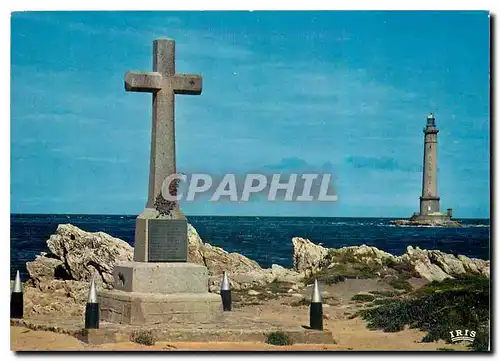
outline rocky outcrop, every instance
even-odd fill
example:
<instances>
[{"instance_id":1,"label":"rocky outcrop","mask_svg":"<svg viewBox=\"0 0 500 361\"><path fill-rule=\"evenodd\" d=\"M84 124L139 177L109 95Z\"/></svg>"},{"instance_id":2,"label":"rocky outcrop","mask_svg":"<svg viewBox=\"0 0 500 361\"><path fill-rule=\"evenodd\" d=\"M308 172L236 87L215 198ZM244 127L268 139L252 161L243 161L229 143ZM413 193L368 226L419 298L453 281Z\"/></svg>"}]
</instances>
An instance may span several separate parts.
<instances>
[{"instance_id":1,"label":"rocky outcrop","mask_svg":"<svg viewBox=\"0 0 500 361\"><path fill-rule=\"evenodd\" d=\"M232 289L238 290L258 287L277 281L301 286L305 276L322 269L336 267L348 264L363 266L361 270L366 276L366 268L370 271L369 277L384 277L389 274L382 271L389 268L392 276L399 272L405 272L431 281L454 277L466 274L490 275L489 261L454 255L434 250L425 250L409 246L403 255L396 256L371 246L364 245L330 249L315 244L307 239L296 237L292 239L293 249L293 270L276 265L264 270L258 263L240 254L228 252L221 248L203 242L194 227L188 224L188 261L205 265L209 273L209 287L211 292L219 292L223 272L227 270ZM99 286L109 288L113 285L113 268L118 263L133 260L133 248L126 242L102 232L90 233L69 224L61 224L47 242L49 252L42 252L33 262L27 262L27 267L30 278L26 290L32 306L34 314L46 314L60 309L69 314L82 312L90 278L94 275ZM43 298L49 292L51 297Z\"/></svg>"},{"instance_id":2,"label":"rocky outcrop","mask_svg":"<svg viewBox=\"0 0 500 361\"><path fill-rule=\"evenodd\" d=\"M89 282L66 280L50 280L39 283L34 287L24 287L24 302L25 316L43 316L55 314L59 317L63 318L66 316L77 316L81 317L85 311L85 306L89 288Z\"/></svg>"},{"instance_id":3,"label":"rocky outcrop","mask_svg":"<svg viewBox=\"0 0 500 361\"><path fill-rule=\"evenodd\" d=\"M245 289L263 285L271 282L275 280L295 282L299 280L302 276L301 274L284 268L278 265L274 265L269 269L264 269L256 262L238 253L231 253L226 251L222 248L211 245L202 241L194 227L189 224L188 229L189 254L188 261L205 265L209 273L209 288L211 292L219 292L223 271L228 272L231 287L236 290Z\"/></svg>"},{"instance_id":4,"label":"rocky outcrop","mask_svg":"<svg viewBox=\"0 0 500 361\"><path fill-rule=\"evenodd\" d=\"M439 220L413 219L397 219L395 220L391 220L389 223L398 226L416 226L439 227L460 227L461 225L459 222L452 220L441 221Z\"/></svg>"},{"instance_id":5,"label":"rocky outcrop","mask_svg":"<svg viewBox=\"0 0 500 361\"><path fill-rule=\"evenodd\" d=\"M407 252L399 257L398 261L410 265L419 276L426 279L430 281L441 281L447 278L452 278L452 275L447 273L437 264L433 263L431 258L429 258L428 254L421 251L418 247L415 249L411 246L407 246Z\"/></svg>"},{"instance_id":6,"label":"rocky outcrop","mask_svg":"<svg viewBox=\"0 0 500 361\"><path fill-rule=\"evenodd\" d=\"M355 263L366 265L378 264L385 267L397 269L403 268L416 275L431 281L440 281L446 278L453 278L460 275L471 274L490 276L490 262L484 260L471 258L464 256L456 256L436 250L423 250L417 247L408 246L406 252L398 257L374 247L364 245L358 246L345 247L338 249L330 249L317 245L306 239L295 237L292 241L294 248L293 252L294 268L296 272L313 272L325 267L331 267L336 264Z\"/></svg>"},{"instance_id":7,"label":"rocky outcrop","mask_svg":"<svg viewBox=\"0 0 500 361\"><path fill-rule=\"evenodd\" d=\"M29 284L46 289L45 284L55 280L66 280L88 282L94 274L99 287L113 288L113 268L117 263L131 261L133 257L133 248L126 242L102 232L93 233L84 231L70 224L61 224L47 242L49 252L43 252L31 262L27 262L27 268L30 279ZM233 289L244 289L271 282L276 279L299 280L300 274L291 270L287 270L280 266L275 265L270 269L263 269L254 261L240 254L228 252L221 248L203 242L193 225L188 224L188 262L202 264L207 267L210 278L209 288L213 292L218 292L223 271L229 272Z\"/></svg>"},{"instance_id":8,"label":"rocky outcrop","mask_svg":"<svg viewBox=\"0 0 500 361\"><path fill-rule=\"evenodd\" d=\"M112 274L114 266L120 262L133 261L133 248L126 242L102 232L86 232L77 227L70 224L60 224L57 228L56 233L50 236L47 242L49 253L42 252L33 262L27 262L27 268L31 281L35 284L53 279L84 281L88 282L94 276L98 284L108 288L112 286L114 280Z\"/></svg>"},{"instance_id":9,"label":"rocky outcrop","mask_svg":"<svg viewBox=\"0 0 500 361\"><path fill-rule=\"evenodd\" d=\"M423 250L418 247L414 248L408 245L406 253L398 257L402 262L406 262L415 267L421 277L425 278L430 281L440 281L446 278L451 278L462 275L469 274L481 275L489 277L490 273L490 261L472 258L461 255L457 256L436 250Z\"/></svg>"},{"instance_id":10,"label":"rocky outcrop","mask_svg":"<svg viewBox=\"0 0 500 361\"><path fill-rule=\"evenodd\" d=\"M203 243L198 233L194 227L190 224L188 224L188 262L200 264L204 264L203 251Z\"/></svg>"},{"instance_id":11,"label":"rocky outcrop","mask_svg":"<svg viewBox=\"0 0 500 361\"><path fill-rule=\"evenodd\" d=\"M67 273L64 267L64 262L59 259L47 254L46 252L43 252L39 255L37 255L34 261L26 263L26 267L29 275L32 281L36 284L43 282L48 281L59 278L63 278L67 276Z\"/></svg>"},{"instance_id":12,"label":"rocky outcrop","mask_svg":"<svg viewBox=\"0 0 500 361\"><path fill-rule=\"evenodd\" d=\"M238 253L230 253L219 247L213 246L207 243L203 243L197 232L193 226L188 223L188 248L189 250L188 261L205 265L208 269L210 275L222 275L223 271L230 271L234 273L244 273L263 270L258 264L258 263Z\"/></svg>"},{"instance_id":13,"label":"rocky outcrop","mask_svg":"<svg viewBox=\"0 0 500 361\"><path fill-rule=\"evenodd\" d=\"M294 270L299 272L304 271L313 272L321 268L323 259L324 259L328 252L328 249L316 244L312 243L310 240L298 237L294 237L292 240L293 248L293 262Z\"/></svg>"}]
</instances>

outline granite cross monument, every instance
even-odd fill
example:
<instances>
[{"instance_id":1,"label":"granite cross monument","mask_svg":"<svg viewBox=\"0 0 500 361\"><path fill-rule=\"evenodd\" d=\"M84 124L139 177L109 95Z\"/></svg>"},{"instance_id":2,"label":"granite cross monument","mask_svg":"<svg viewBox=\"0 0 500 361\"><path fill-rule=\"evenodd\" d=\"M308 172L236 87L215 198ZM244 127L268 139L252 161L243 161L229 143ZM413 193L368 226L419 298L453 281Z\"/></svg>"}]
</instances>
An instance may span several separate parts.
<instances>
[{"instance_id":1,"label":"granite cross monument","mask_svg":"<svg viewBox=\"0 0 500 361\"><path fill-rule=\"evenodd\" d=\"M188 248L187 221L177 205L168 213L160 212L155 202L161 194L162 184L165 178L176 172L175 154L174 107L175 94L201 94L201 76L195 75L175 74L175 44L173 40L161 39L153 41L153 72L128 72L125 76L125 87L126 91L151 92L153 100L153 110L148 201L145 210L136 218L136 226L134 252L134 262L126 262L114 266L114 289L99 291L99 299L101 320L115 323L138 324L153 324L173 322L203 322L216 319L222 312L219 296L208 292L208 269L203 265L187 262Z\"/></svg>"},{"instance_id":2,"label":"granite cross monument","mask_svg":"<svg viewBox=\"0 0 500 361\"><path fill-rule=\"evenodd\" d=\"M201 94L202 84L202 78L198 75L175 74L175 44L173 40L162 39L153 41L153 72L128 72L125 76L125 87L126 91L145 92L151 92L153 100L152 125L149 183L149 188L146 208L139 216L136 221L134 260L144 262L187 261L187 222L177 205L168 217L159 216L154 204L156 199L161 196L162 183L166 177L176 173L175 146L175 94L186 94L197 95Z\"/></svg>"}]
</instances>

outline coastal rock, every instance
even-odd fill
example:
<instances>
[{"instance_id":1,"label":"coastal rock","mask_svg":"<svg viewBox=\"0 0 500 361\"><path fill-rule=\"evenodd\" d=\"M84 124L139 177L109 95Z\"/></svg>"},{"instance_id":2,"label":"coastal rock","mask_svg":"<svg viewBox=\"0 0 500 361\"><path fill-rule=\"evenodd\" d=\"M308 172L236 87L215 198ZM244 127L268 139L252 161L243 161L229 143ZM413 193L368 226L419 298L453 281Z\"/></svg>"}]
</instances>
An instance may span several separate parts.
<instances>
[{"instance_id":1,"label":"coastal rock","mask_svg":"<svg viewBox=\"0 0 500 361\"><path fill-rule=\"evenodd\" d=\"M200 264L204 265L203 250L203 243L197 231L192 225L188 223L188 262Z\"/></svg>"},{"instance_id":2,"label":"coastal rock","mask_svg":"<svg viewBox=\"0 0 500 361\"><path fill-rule=\"evenodd\" d=\"M429 262L431 261L425 260L417 260L413 261L412 265L415 271L419 276L428 280L429 281L441 281L447 278L454 278L447 274L440 268L436 265Z\"/></svg>"},{"instance_id":3,"label":"coastal rock","mask_svg":"<svg viewBox=\"0 0 500 361\"><path fill-rule=\"evenodd\" d=\"M312 243L310 240L298 237L294 237L292 240L293 248L293 262L294 270L298 272L313 272L318 270L321 266L323 260L328 253L328 249L316 244Z\"/></svg>"},{"instance_id":4,"label":"coastal rock","mask_svg":"<svg viewBox=\"0 0 500 361\"><path fill-rule=\"evenodd\" d=\"M39 283L37 287L27 285L24 289L25 316L48 316L56 314L57 316L62 318L72 316L82 316L85 310L85 306L89 288L89 282L66 280L52 280ZM49 293L50 297L46 297Z\"/></svg>"},{"instance_id":5,"label":"coastal rock","mask_svg":"<svg viewBox=\"0 0 500 361\"><path fill-rule=\"evenodd\" d=\"M398 226L416 226L439 227L459 227L462 225L458 222L453 220L441 221L435 220L431 220L419 219L421 220L413 219L397 219L392 221L391 219L390 224Z\"/></svg>"},{"instance_id":6,"label":"coastal rock","mask_svg":"<svg viewBox=\"0 0 500 361\"><path fill-rule=\"evenodd\" d=\"M323 268L331 268L340 264L344 265L348 264L362 266L369 266L378 265L381 270L391 269L397 272L404 271L430 281L441 281L445 279L467 274L485 275L489 277L490 271L490 262L479 259L471 259L465 256L457 256L436 250L423 250L418 247L408 246L406 252L400 256L396 256L372 246L365 245L345 247L337 249L324 247L317 245L306 239L295 237L292 241L294 248L293 258L295 271L315 272Z\"/></svg>"},{"instance_id":7,"label":"coastal rock","mask_svg":"<svg viewBox=\"0 0 500 361\"><path fill-rule=\"evenodd\" d=\"M223 271L228 272L231 289L239 290L262 286L275 281L301 285L304 281L304 277L323 268L329 268L349 264L349 267L344 267L346 272L356 271L355 278L359 273L363 278L368 274L383 277L389 274L393 276L401 272L421 277L431 281L454 277L465 274L490 275L490 261L453 255L434 250L424 250L410 246L402 256L396 256L372 246L365 245L345 247L337 249L327 248L300 237L293 237L293 269L287 269L274 263L271 268L264 269L256 262L238 253L231 253L221 248L203 242L194 227L188 223L188 261L205 265L209 273L209 288L211 292L219 292ZM111 288L114 282L113 269L117 263L131 261L133 257L133 248L126 242L102 232L90 233L69 224L61 224L47 242L49 253L42 252L33 262L27 262L27 267L30 278L28 284L34 286L41 293L67 293L74 301L83 297L78 290L84 289L93 274L99 287ZM82 285L71 283L81 281Z\"/></svg>"},{"instance_id":8,"label":"coastal rock","mask_svg":"<svg viewBox=\"0 0 500 361\"><path fill-rule=\"evenodd\" d=\"M438 265L444 272L450 275L458 275L465 274L466 272L462 262L452 254L447 254L443 252L434 250L428 252L428 256L430 261L434 264Z\"/></svg>"},{"instance_id":9,"label":"coastal rock","mask_svg":"<svg viewBox=\"0 0 500 361\"><path fill-rule=\"evenodd\" d=\"M417 275L430 281L441 281L447 278L454 278L445 272L437 265L432 263L428 253L426 250L422 250L418 247L414 248L408 245L406 253L400 256L399 259L402 262L407 264L414 270Z\"/></svg>"},{"instance_id":10,"label":"coastal rock","mask_svg":"<svg viewBox=\"0 0 500 361\"><path fill-rule=\"evenodd\" d=\"M263 270L258 264L258 263L238 253L230 253L219 247L213 246L207 243L203 243L195 228L190 224L188 224L188 260L189 262L201 264L206 266L210 275L221 275L224 271L236 273L244 273Z\"/></svg>"},{"instance_id":11,"label":"coastal rock","mask_svg":"<svg viewBox=\"0 0 500 361\"><path fill-rule=\"evenodd\" d=\"M287 269L277 264L273 264L270 270L273 280L274 281L291 283L295 284L294 290L295 288L296 290L297 284L301 283L304 276L302 273L289 269Z\"/></svg>"},{"instance_id":12,"label":"coastal rock","mask_svg":"<svg viewBox=\"0 0 500 361\"><path fill-rule=\"evenodd\" d=\"M112 287L113 281L113 269L116 264L122 262L132 261L133 257L133 249L127 242L111 236L103 232L87 232L70 224L60 224L57 228L56 233L50 236L47 245L51 253L64 263L63 267L70 279L80 281L90 281L93 275L95 277L98 284L103 284L107 287Z\"/></svg>"},{"instance_id":13,"label":"coastal rock","mask_svg":"<svg viewBox=\"0 0 500 361\"><path fill-rule=\"evenodd\" d=\"M230 253L219 247L212 246L206 242L201 249L203 257L204 263L211 275L221 275L225 271L230 271L234 273L244 273L263 270L258 264L258 263L238 253Z\"/></svg>"},{"instance_id":14,"label":"coastal rock","mask_svg":"<svg viewBox=\"0 0 500 361\"><path fill-rule=\"evenodd\" d=\"M64 262L57 258L52 257L47 255L47 253L43 252L39 255L37 255L34 261L28 262L26 264L27 271L29 276L31 280L35 285L41 282L49 281L58 278L65 278L67 274L64 267Z\"/></svg>"},{"instance_id":15,"label":"coastal rock","mask_svg":"<svg viewBox=\"0 0 500 361\"><path fill-rule=\"evenodd\" d=\"M457 276L468 274L477 275L483 275L489 277L490 271L490 262L485 260L477 259L472 259L462 255L456 256L436 250L423 250L417 247L408 246L406 253L399 257L401 261L409 263L421 277L425 278L430 281L440 281L446 278L453 278Z\"/></svg>"},{"instance_id":16,"label":"coastal rock","mask_svg":"<svg viewBox=\"0 0 500 361\"><path fill-rule=\"evenodd\" d=\"M389 253L372 246L362 245L360 246L350 246L337 249L329 249L330 262L335 261L338 263L343 263L347 261L352 262L364 264L376 264L381 265L385 263L389 260L396 262L396 257Z\"/></svg>"},{"instance_id":17,"label":"coastal rock","mask_svg":"<svg viewBox=\"0 0 500 361\"><path fill-rule=\"evenodd\" d=\"M209 274L209 291L219 294L223 271L228 272L229 279L231 288L235 290L245 289L266 284L273 281L277 276L284 278L288 278L293 277L293 272L289 272L285 269L274 269L275 275L271 269L264 269L256 262L238 253L230 253L220 247L213 246L208 243L203 243L199 235L193 226L188 224L188 243L189 241L188 261L204 265L207 267Z\"/></svg>"},{"instance_id":18,"label":"coastal rock","mask_svg":"<svg viewBox=\"0 0 500 361\"><path fill-rule=\"evenodd\" d=\"M33 262L27 262L27 267L30 279L29 284L43 287L43 283L58 280L90 281L91 275L95 275L96 283L100 286L107 288L112 288L114 283L113 268L118 263L130 261L133 259L133 248L126 242L102 232L90 233L70 224L61 224L47 242L49 252L42 252ZM188 261L206 266L210 276L210 290L218 290L222 273L226 271L232 274L232 286L236 289L247 288L272 282L276 277L283 279L295 279L299 277L295 272L276 266L272 269L264 270L254 261L240 254L228 252L221 248L203 242L193 225L188 224Z\"/></svg>"},{"instance_id":19,"label":"coastal rock","mask_svg":"<svg viewBox=\"0 0 500 361\"><path fill-rule=\"evenodd\" d=\"M260 268L247 271L228 271L228 277L231 289L238 290L243 290L255 287L260 287L268 284L274 281L281 282L292 283L296 288L303 283L302 282L304 275L293 270L287 269L281 266L273 264L271 268L264 269L259 267ZM222 277L221 275L209 277L209 286L210 292L219 293Z\"/></svg>"},{"instance_id":20,"label":"coastal rock","mask_svg":"<svg viewBox=\"0 0 500 361\"><path fill-rule=\"evenodd\" d=\"M485 276L490 277L490 261L485 261L481 259L471 258L461 255L459 255L458 258L462 263L464 267L465 270L469 273L476 274L480 274Z\"/></svg>"}]
</instances>

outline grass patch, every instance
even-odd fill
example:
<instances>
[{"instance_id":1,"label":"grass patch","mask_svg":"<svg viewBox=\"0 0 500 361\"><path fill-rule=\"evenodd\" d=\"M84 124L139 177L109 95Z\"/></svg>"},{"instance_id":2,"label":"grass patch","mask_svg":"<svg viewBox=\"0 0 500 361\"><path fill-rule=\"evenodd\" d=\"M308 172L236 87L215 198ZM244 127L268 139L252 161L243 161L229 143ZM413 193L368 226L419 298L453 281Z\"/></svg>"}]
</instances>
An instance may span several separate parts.
<instances>
[{"instance_id":1,"label":"grass patch","mask_svg":"<svg viewBox=\"0 0 500 361\"><path fill-rule=\"evenodd\" d=\"M156 341L156 338L154 334L151 330L140 330L134 332L131 337L131 341L136 343L139 344L150 346L154 345Z\"/></svg>"},{"instance_id":2,"label":"grass patch","mask_svg":"<svg viewBox=\"0 0 500 361\"><path fill-rule=\"evenodd\" d=\"M359 311L357 314L365 320L369 329L381 329L387 332L399 332L407 325L412 328L416 328L428 332L421 342L432 342L441 339L451 343L449 331L457 329L467 329L476 331L476 337L474 343L470 346L473 351L488 351L489 331L489 279L481 276L470 276L458 279L447 279L441 282L432 282L409 294L404 298L391 299L385 304L372 308Z\"/></svg>"},{"instance_id":3,"label":"grass patch","mask_svg":"<svg viewBox=\"0 0 500 361\"><path fill-rule=\"evenodd\" d=\"M398 275L402 278L409 278L417 276L409 263L403 262L397 262L390 258L386 258L382 260L382 262L384 266L393 270L397 272Z\"/></svg>"},{"instance_id":4,"label":"grass patch","mask_svg":"<svg viewBox=\"0 0 500 361\"><path fill-rule=\"evenodd\" d=\"M413 288L409 282L408 281L408 280L401 278L396 278L390 281L389 282L389 286L390 284L393 288L403 290L407 292L409 292L413 290Z\"/></svg>"},{"instance_id":5,"label":"grass patch","mask_svg":"<svg viewBox=\"0 0 500 361\"><path fill-rule=\"evenodd\" d=\"M371 291L368 293L381 297L393 297L398 295L398 293L393 291L382 291L374 290L376 291Z\"/></svg>"},{"instance_id":6,"label":"grass patch","mask_svg":"<svg viewBox=\"0 0 500 361\"><path fill-rule=\"evenodd\" d=\"M345 279L368 279L380 277L391 276L396 278L407 279L414 276L410 265L403 262L397 262L389 258L379 258L374 254L354 254L354 250L348 249L330 249L320 265L320 270L308 277L304 278L304 282L307 284L313 283L315 278L328 285L334 284L345 281Z\"/></svg>"},{"instance_id":7,"label":"grass patch","mask_svg":"<svg viewBox=\"0 0 500 361\"><path fill-rule=\"evenodd\" d=\"M339 305L340 303L339 299L334 296L328 295L322 297L322 304L326 304L334 306ZM290 306L295 307L306 306L310 306L311 302L310 298L308 297L301 297L303 298L294 301L289 304Z\"/></svg>"},{"instance_id":8,"label":"grass patch","mask_svg":"<svg viewBox=\"0 0 500 361\"><path fill-rule=\"evenodd\" d=\"M318 281L328 285L334 284L345 281L345 279L363 279L376 278L378 273L382 272L382 266L376 264L370 265L355 263L347 263L343 264L336 264L328 268L323 268L310 276L305 278L304 281L307 284L312 284L316 278Z\"/></svg>"},{"instance_id":9,"label":"grass patch","mask_svg":"<svg viewBox=\"0 0 500 361\"><path fill-rule=\"evenodd\" d=\"M376 297L375 295L367 294L355 294L351 299L352 301L361 302L369 302L374 301Z\"/></svg>"},{"instance_id":10,"label":"grass patch","mask_svg":"<svg viewBox=\"0 0 500 361\"><path fill-rule=\"evenodd\" d=\"M272 332L267 335L266 339L266 343L279 346L291 345L294 343L291 339L288 334L282 331L275 331L277 332Z\"/></svg>"},{"instance_id":11,"label":"grass patch","mask_svg":"<svg viewBox=\"0 0 500 361\"><path fill-rule=\"evenodd\" d=\"M392 300L389 298L378 298L373 301L373 305L378 305L387 304L391 302Z\"/></svg>"},{"instance_id":12,"label":"grass patch","mask_svg":"<svg viewBox=\"0 0 500 361\"><path fill-rule=\"evenodd\" d=\"M252 287L251 289L237 290L232 290L232 301L236 308L241 306L254 305L260 305L264 302L277 299L284 294L288 294L288 290L294 286L294 283L284 282L280 282L275 280L268 284L262 286ZM250 295L247 293L251 290L259 292L255 295Z\"/></svg>"}]
</instances>

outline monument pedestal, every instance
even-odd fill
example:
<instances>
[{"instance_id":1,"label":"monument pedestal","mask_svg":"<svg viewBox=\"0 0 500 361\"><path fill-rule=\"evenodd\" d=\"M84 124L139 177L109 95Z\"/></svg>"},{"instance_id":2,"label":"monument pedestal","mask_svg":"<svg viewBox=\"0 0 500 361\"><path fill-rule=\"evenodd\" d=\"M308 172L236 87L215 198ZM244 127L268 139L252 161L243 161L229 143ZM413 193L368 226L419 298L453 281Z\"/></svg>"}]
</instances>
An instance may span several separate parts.
<instances>
[{"instance_id":1,"label":"monument pedestal","mask_svg":"<svg viewBox=\"0 0 500 361\"><path fill-rule=\"evenodd\" d=\"M100 310L101 320L114 323L137 325L173 322L209 322L214 321L223 314L220 296L208 292L208 273L206 267L197 264L187 263L158 263L128 262L116 266L114 270L115 286L114 290L104 290L99 292L98 299Z\"/></svg>"}]
</instances>

